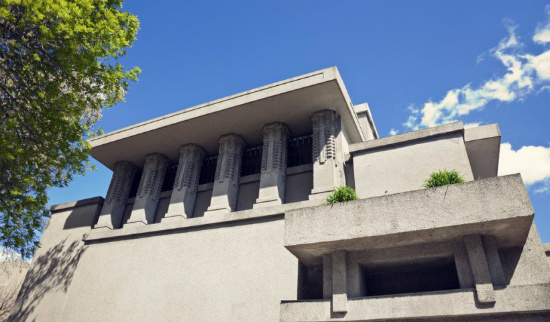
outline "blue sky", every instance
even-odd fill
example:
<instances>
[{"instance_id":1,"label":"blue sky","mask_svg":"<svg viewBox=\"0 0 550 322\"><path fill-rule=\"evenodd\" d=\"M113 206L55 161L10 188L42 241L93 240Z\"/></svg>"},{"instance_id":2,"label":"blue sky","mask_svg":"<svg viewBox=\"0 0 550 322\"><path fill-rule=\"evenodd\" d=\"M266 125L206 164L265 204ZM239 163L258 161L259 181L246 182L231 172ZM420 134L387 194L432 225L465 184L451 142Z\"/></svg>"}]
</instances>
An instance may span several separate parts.
<instances>
[{"instance_id":1,"label":"blue sky","mask_svg":"<svg viewBox=\"0 0 550 322\"><path fill-rule=\"evenodd\" d=\"M536 1L281 1L221 2L205 1L165 2L127 1L123 9L138 15L141 25L137 41L122 62L128 67L139 66L143 71L138 83L131 85L126 101L105 112L98 125L107 132L239 92L331 66L338 67L354 104L369 102L380 136L385 136L459 119L469 125L499 123L502 132L501 173L521 172L535 208L536 220L543 242L550 242L550 2ZM68 188L50 190L50 205L106 194L111 172L94 161L98 169L74 180Z\"/></svg>"}]
</instances>

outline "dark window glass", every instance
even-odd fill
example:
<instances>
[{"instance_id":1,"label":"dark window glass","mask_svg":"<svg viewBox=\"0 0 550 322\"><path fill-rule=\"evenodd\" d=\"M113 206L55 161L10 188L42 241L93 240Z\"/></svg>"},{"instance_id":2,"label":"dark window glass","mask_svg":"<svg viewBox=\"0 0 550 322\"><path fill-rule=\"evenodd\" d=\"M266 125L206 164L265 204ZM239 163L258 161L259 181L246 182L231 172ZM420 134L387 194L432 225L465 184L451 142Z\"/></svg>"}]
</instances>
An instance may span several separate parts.
<instances>
[{"instance_id":1,"label":"dark window glass","mask_svg":"<svg viewBox=\"0 0 550 322\"><path fill-rule=\"evenodd\" d=\"M217 154L216 156L212 156L206 157L203 161L199 182L199 184L203 184L210 183L214 182L215 175L217 162Z\"/></svg>"},{"instance_id":2,"label":"dark window glass","mask_svg":"<svg viewBox=\"0 0 550 322\"><path fill-rule=\"evenodd\" d=\"M258 146L246 148L243 154L243 157L241 165L241 176L245 176L259 173L261 172L262 150L262 146L260 145Z\"/></svg>"},{"instance_id":3,"label":"dark window glass","mask_svg":"<svg viewBox=\"0 0 550 322\"><path fill-rule=\"evenodd\" d=\"M458 289L459 285L458 276L453 258L446 258L424 263L413 263L382 267L374 269L365 269L365 281L367 296L385 295L434 291Z\"/></svg>"},{"instance_id":4,"label":"dark window glass","mask_svg":"<svg viewBox=\"0 0 550 322\"><path fill-rule=\"evenodd\" d=\"M176 164L172 164L174 165L169 166L165 175L162 188L161 192L162 191L169 191L173 189L173 187L175 180L178 165Z\"/></svg>"},{"instance_id":5,"label":"dark window glass","mask_svg":"<svg viewBox=\"0 0 550 322\"><path fill-rule=\"evenodd\" d=\"M306 134L306 135L290 138L288 142L288 156L287 167L292 167L312 163L312 134Z\"/></svg>"},{"instance_id":6,"label":"dark window glass","mask_svg":"<svg viewBox=\"0 0 550 322\"><path fill-rule=\"evenodd\" d=\"M137 171L134 178L130 191L129 198L137 197L136 196L142 174L142 172L141 171Z\"/></svg>"}]
</instances>

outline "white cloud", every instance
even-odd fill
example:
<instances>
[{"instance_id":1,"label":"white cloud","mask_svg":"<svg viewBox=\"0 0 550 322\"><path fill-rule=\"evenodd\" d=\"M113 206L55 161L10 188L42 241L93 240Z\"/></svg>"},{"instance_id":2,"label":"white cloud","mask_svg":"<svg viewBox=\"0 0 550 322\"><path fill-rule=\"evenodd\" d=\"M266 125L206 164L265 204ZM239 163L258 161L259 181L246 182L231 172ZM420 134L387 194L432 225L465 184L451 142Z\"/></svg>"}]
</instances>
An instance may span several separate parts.
<instances>
[{"instance_id":1,"label":"white cloud","mask_svg":"<svg viewBox=\"0 0 550 322\"><path fill-rule=\"evenodd\" d=\"M528 185L532 185L536 183L543 183L542 187L535 189L535 193L540 193L550 191L550 147L538 146L524 146L517 150L513 149L510 143L502 143L500 147L499 172L499 175L504 175L516 173L521 173L524 182Z\"/></svg>"},{"instance_id":2,"label":"white cloud","mask_svg":"<svg viewBox=\"0 0 550 322\"><path fill-rule=\"evenodd\" d=\"M550 21L545 24L538 24L533 37L533 41L536 43L541 44L545 44L550 42ZM546 5L545 10L548 16L550 17L550 5Z\"/></svg>"},{"instance_id":3,"label":"white cloud","mask_svg":"<svg viewBox=\"0 0 550 322\"><path fill-rule=\"evenodd\" d=\"M478 127L483 123L481 122L476 122L472 123L468 123L464 124L464 128L469 128Z\"/></svg>"},{"instance_id":4,"label":"white cloud","mask_svg":"<svg viewBox=\"0 0 550 322\"><path fill-rule=\"evenodd\" d=\"M396 130L392 128L389 132L390 137L391 136L395 136L394 135L398 134L399 131Z\"/></svg>"},{"instance_id":5,"label":"white cloud","mask_svg":"<svg viewBox=\"0 0 550 322\"><path fill-rule=\"evenodd\" d=\"M501 62L506 68L506 74L487 81L475 89L469 84L462 87L449 90L443 98L439 101L428 100L421 108L417 108L413 105L409 107L411 114L403 126L414 130L425 127L431 127L458 120L462 116L466 115L473 111L482 110L490 101L512 102L520 99L528 94L547 86L550 80L550 49L537 55L520 53L524 46L515 34L516 26L508 26L508 36L502 40L497 46L489 51L492 57ZM546 39L539 35L536 39ZM483 55L478 57L478 62L482 59ZM550 23L546 27L550 28Z\"/></svg>"}]
</instances>

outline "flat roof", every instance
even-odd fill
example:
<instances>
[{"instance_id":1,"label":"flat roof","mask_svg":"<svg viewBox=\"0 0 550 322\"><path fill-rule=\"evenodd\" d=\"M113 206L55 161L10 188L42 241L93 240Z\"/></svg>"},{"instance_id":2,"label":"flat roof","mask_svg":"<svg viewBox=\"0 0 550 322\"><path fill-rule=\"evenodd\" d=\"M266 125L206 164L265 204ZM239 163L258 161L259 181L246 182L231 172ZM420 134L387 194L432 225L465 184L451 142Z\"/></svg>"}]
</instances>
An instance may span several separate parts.
<instances>
[{"instance_id":1,"label":"flat roof","mask_svg":"<svg viewBox=\"0 0 550 322\"><path fill-rule=\"evenodd\" d=\"M314 112L326 109L334 110L340 115L352 143L362 142L364 137L348 93L336 66L285 80L189 108L105 134L88 140L92 147L91 156L112 170L117 161L123 160L132 162L142 168L145 155L152 153L163 153L173 162L177 162L180 145L191 143L200 144L210 155L217 154L219 136L229 133L236 133L242 136L249 145L262 144L261 130L263 125L276 121L286 123L294 135L309 133L311 129L310 115Z\"/></svg>"}]
</instances>

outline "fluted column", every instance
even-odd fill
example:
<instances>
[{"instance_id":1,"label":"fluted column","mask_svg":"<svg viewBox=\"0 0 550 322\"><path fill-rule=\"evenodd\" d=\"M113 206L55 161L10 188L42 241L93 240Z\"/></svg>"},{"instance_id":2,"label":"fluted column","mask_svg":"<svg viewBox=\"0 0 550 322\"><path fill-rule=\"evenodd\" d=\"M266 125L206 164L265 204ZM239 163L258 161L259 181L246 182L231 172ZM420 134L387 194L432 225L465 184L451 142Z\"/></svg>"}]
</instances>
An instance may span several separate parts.
<instances>
[{"instance_id":1,"label":"fluted column","mask_svg":"<svg viewBox=\"0 0 550 322\"><path fill-rule=\"evenodd\" d=\"M98 221L94 228L105 228L112 229L119 228L122 220L127 202L134 178L137 172L137 167L130 162L124 161L120 161L115 164L113 174L105 201L102 208Z\"/></svg>"},{"instance_id":2,"label":"fluted column","mask_svg":"<svg viewBox=\"0 0 550 322\"><path fill-rule=\"evenodd\" d=\"M289 131L287 127L284 123L277 122L268 124L263 127L263 138L262 159L259 195L253 208L284 204L285 190L285 186L287 162L287 143L289 135Z\"/></svg>"},{"instance_id":3,"label":"fluted column","mask_svg":"<svg viewBox=\"0 0 550 322\"><path fill-rule=\"evenodd\" d=\"M340 117L335 111L329 110L325 110L311 114L311 119L313 126L313 140L312 144L313 154L313 188L310 195L310 199L321 198L325 198L334 188L345 184L345 178L343 166L344 162L341 142L342 138L341 130Z\"/></svg>"},{"instance_id":4,"label":"fluted column","mask_svg":"<svg viewBox=\"0 0 550 322\"><path fill-rule=\"evenodd\" d=\"M180 152L179 161L169 206L168 211L161 222L166 222L174 220L179 220L192 217L193 213L199 179L203 160L206 153L199 145L193 144L188 144L181 147Z\"/></svg>"},{"instance_id":5,"label":"fluted column","mask_svg":"<svg viewBox=\"0 0 550 322\"><path fill-rule=\"evenodd\" d=\"M239 184L240 171L243 151L245 146L245 142L243 138L236 134L228 134L221 137L219 141L219 152L217 162L215 178L212 193L212 197L210 205L205 213L205 216L209 215L226 213L231 212L236 210Z\"/></svg>"},{"instance_id":6,"label":"fluted column","mask_svg":"<svg viewBox=\"0 0 550 322\"><path fill-rule=\"evenodd\" d=\"M169 161L164 155L157 153L146 155L145 163L138 190L130 217L126 225L144 225L154 222L162 186L167 169L169 165Z\"/></svg>"}]
</instances>

